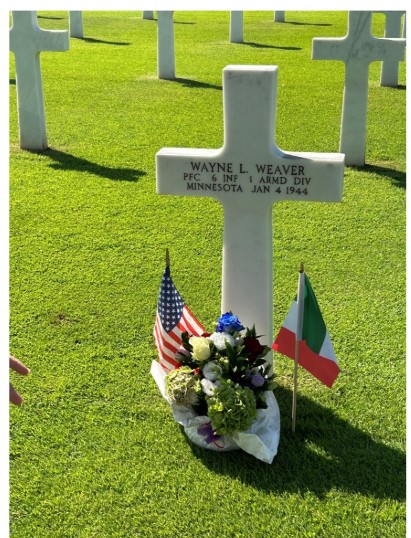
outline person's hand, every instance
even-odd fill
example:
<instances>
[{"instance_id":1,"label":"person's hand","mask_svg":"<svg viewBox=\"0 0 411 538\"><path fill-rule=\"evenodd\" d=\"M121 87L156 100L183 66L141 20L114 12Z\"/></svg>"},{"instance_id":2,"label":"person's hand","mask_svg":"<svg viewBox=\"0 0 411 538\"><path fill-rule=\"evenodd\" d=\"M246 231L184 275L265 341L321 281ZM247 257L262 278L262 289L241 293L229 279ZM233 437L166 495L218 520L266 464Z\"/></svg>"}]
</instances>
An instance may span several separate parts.
<instances>
[{"instance_id":1,"label":"person's hand","mask_svg":"<svg viewBox=\"0 0 411 538\"><path fill-rule=\"evenodd\" d=\"M14 357L10 355L9 360L9 365L11 369L22 375L26 375L30 373L30 370L20 361ZM14 388L10 382L10 387L9 398L10 402L16 405L20 405L22 403L23 399L17 392Z\"/></svg>"}]
</instances>

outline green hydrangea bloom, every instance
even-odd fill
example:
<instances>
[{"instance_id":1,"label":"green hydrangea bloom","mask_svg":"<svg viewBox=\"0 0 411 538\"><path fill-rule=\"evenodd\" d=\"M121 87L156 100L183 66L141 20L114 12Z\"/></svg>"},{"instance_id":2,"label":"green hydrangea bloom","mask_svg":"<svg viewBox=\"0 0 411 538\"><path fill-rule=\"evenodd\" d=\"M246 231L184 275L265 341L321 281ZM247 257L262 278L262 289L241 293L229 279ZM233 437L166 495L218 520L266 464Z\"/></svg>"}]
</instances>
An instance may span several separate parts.
<instances>
[{"instance_id":1,"label":"green hydrangea bloom","mask_svg":"<svg viewBox=\"0 0 411 538\"><path fill-rule=\"evenodd\" d=\"M255 396L252 390L247 387L243 387L228 380L229 381L222 381L219 387L215 389L212 395L207 397L208 411L208 415L211 421L215 433L220 435L227 434L229 435L235 432L240 432L246 430L252 425L257 413Z\"/></svg>"},{"instance_id":2,"label":"green hydrangea bloom","mask_svg":"<svg viewBox=\"0 0 411 538\"><path fill-rule=\"evenodd\" d=\"M193 370L189 366L184 366L178 369L173 370L167 374L165 382L165 388L166 394L170 401L176 404L190 407L194 405L198 404L199 400L197 394L201 394L201 386L199 376L193 374Z\"/></svg>"}]
</instances>

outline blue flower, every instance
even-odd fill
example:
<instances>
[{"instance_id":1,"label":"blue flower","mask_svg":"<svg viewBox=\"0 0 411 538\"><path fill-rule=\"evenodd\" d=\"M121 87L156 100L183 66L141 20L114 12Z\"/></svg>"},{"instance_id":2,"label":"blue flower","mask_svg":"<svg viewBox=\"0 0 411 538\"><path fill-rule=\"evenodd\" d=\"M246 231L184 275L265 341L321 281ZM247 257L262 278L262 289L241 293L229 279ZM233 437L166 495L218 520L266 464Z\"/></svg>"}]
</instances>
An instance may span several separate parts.
<instances>
[{"instance_id":1,"label":"blue flower","mask_svg":"<svg viewBox=\"0 0 411 538\"><path fill-rule=\"evenodd\" d=\"M240 322L237 316L233 315L232 312L227 312L218 319L216 331L219 332L225 332L231 334L238 332L244 329L243 325Z\"/></svg>"}]
</instances>

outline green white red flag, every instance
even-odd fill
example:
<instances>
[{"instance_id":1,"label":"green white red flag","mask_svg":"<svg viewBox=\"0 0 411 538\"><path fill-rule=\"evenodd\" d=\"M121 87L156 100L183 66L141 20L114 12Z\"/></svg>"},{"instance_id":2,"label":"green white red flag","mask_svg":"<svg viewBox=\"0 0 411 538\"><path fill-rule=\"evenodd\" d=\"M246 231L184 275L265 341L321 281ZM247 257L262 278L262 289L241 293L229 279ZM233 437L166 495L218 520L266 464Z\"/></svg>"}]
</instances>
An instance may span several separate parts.
<instances>
[{"instance_id":1,"label":"green white red flag","mask_svg":"<svg viewBox=\"0 0 411 538\"><path fill-rule=\"evenodd\" d=\"M283 354L294 360L296 351L296 341L298 335L298 363L327 386L331 388L340 371L331 341L320 311L316 298L307 276L303 271L301 275L303 288L299 286L303 290L300 308L298 308L298 298L295 299L277 336L272 346L274 350Z\"/></svg>"}]
</instances>

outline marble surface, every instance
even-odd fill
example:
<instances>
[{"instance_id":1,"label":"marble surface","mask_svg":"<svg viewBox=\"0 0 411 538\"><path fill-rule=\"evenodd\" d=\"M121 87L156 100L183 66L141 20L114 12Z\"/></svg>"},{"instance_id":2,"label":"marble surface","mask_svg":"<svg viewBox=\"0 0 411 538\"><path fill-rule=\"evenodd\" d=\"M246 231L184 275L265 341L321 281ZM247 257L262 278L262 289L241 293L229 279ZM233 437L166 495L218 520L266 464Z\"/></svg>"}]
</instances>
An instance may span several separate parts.
<instances>
[{"instance_id":1,"label":"marble surface","mask_svg":"<svg viewBox=\"0 0 411 538\"><path fill-rule=\"evenodd\" d=\"M158 79L169 79L171 80L175 78L175 55L174 36L173 13L172 11L158 11L158 47L157 51L158 69Z\"/></svg>"},{"instance_id":2,"label":"marble surface","mask_svg":"<svg viewBox=\"0 0 411 538\"><path fill-rule=\"evenodd\" d=\"M229 39L231 43L243 43L243 11L230 11L230 32Z\"/></svg>"},{"instance_id":3,"label":"marble surface","mask_svg":"<svg viewBox=\"0 0 411 538\"><path fill-rule=\"evenodd\" d=\"M346 155L346 165L364 166L365 162L366 131L368 100L368 79L369 63L376 61L401 61L404 57L405 40L401 39L375 38L371 32L372 12L368 11L350 11L348 19L348 32L346 36L339 38L313 38L312 59L317 60L338 60L344 62L346 67L340 140L340 151Z\"/></svg>"},{"instance_id":4,"label":"marble surface","mask_svg":"<svg viewBox=\"0 0 411 538\"><path fill-rule=\"evenodd\" d=\"M223 74L224 123L224 146L219 149L164 148L156 154L157 193L164 194L213 197L222 204L224 213L222 294L221 313L231 310L247 327L255 324L259 334L265 335L263 342L268 345L272 344L273 316L273 274L272 253L273 249L272 204L283 200L336 202L341 200L343 188L344 158L343 154L285 152L276 145L274 135L277 91L278 70L276 66L236 66L224 67Z\"/></svg>"},{"instance_id":5,"label":"marble surface","mask_svg":"<svg viewBox=\"0 0 411 538\"><path fill-rule=\"evenodd\" d=\"M405 11L380 11L377 13L383 13L386 18L384 37L389 38L400 38L402 34L402 19L404 15L404 28L405 26ZM398 87L399 71L399 61L383 60L381 68L380 85L384 87L391 87L396 88Z\"/></svg>"},{"instance_id":6,"label":"marble surface","mask_svg":"<svg viewBox=\"0 0 411 538\"><path fill-rule=\"evenodd\" d=\"M76 38L84 38L83 28L82 11L69 11L69 26L70 36Z\"/></svg>"},{"instance_id":7,"label":"marble surface","mask_svg":"<svg viewBox=\"0 0 411 538\"><path fill-rule=\"evenodd\" d=\"M67 51L69 47L69 36L68 31L62 31L42 30L37 23L37 11L12 11L13 26L10 30L10 50L14 53L15 61L17 101L20 145L21 149L36 150L45 150L48 146L41 72L40 65L40 51Z\"/></svg>"}]
</instances>

